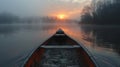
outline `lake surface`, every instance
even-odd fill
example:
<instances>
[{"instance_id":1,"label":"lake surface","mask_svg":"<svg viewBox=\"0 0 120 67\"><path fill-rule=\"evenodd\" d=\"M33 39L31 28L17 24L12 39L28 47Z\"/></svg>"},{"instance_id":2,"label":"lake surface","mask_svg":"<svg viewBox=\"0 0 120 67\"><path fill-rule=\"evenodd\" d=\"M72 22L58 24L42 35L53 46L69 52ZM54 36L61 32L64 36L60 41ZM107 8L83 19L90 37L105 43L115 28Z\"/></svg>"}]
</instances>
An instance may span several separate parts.
<instances>
[{"instance_id":1,"label":"lake surface","mask_svg":"<svg viewBox=\"0 0 120 67\"><path fill-rule=\"evenodd\" d=\"M45 22L39 22L41 23L33 24L1 24L0 27L0 64L1 67L22 67L25 62L27 59L36 48L50 37L60 28L64 30L66 34L78 42L78 43L82 43L82 44L92 55L96 61L99 66L102 67L120 67L120 45L119 40L116 39L120 39L119 37L119 33L120 27L118 26L101 26L81 25L76 22L49 22L51 23Z\"/></svg>"}]
</instances>

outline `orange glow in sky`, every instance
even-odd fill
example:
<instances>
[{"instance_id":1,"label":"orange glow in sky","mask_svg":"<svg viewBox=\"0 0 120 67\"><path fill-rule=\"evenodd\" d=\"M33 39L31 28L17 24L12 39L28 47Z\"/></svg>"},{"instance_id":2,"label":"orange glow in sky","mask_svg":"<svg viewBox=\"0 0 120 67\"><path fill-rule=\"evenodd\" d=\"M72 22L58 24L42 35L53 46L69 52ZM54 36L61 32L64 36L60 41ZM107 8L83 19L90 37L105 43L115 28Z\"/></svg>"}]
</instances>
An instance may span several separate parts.
<instances>
[{"instance_id":1,"label":"orange glow in sky","mask_svg":"<svg viewBox=\"0 0 120 67\"><path fill-rule=\"evenodd\" d=\"M66 19L66 15L64 14L59 14L58 13L57 18L63 20L61 19Z\"/></svg>"},{"instance_id":2,"label":"orange glow in sky","mask_svg":"<svg viewBox=\"0 0 120 67\"><path fill-rule=\"evenodd\" d=\"M81 8L81 11L80 9L78 10L67 11L61 10L63 11L58 11L51 13L52 14L48 16L51 16L56 17L61 20L66 19L68 19L73 18L73 17L78 15L78 16L83 12Z\"/></svg>"}]
</instances>

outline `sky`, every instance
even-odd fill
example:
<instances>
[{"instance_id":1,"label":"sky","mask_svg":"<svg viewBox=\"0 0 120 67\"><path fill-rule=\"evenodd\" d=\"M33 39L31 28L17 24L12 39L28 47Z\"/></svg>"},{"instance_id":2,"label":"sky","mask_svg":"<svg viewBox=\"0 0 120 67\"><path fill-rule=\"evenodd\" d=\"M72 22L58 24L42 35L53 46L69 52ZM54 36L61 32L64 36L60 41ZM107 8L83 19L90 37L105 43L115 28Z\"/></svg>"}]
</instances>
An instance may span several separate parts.
<instances>
[{"instance_id":1,"label":"sky","mask_svg":"<svg viewBox=\"0 0 120 67\"><path fill-rule=\"evenodd\" d=\"M61 13L62 15L62 13L65 14L70 18L78 18L83 12L83 10L86 6L90 6L93 0L0 0L0 12L8 12L12 13L16 15L23 16L54 16Z\"/></svg>"}]
</instances>

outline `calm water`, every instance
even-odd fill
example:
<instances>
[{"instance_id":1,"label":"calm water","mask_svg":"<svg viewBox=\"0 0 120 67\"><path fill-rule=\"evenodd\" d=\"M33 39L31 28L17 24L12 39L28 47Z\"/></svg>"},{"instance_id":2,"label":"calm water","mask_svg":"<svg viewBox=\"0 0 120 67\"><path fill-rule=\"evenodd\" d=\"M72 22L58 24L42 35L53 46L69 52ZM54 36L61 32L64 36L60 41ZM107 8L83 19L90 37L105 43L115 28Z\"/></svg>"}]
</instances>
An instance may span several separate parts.
<instances>
[{"instance_id":1,"label":"calm water","mask_svg":"<svg viewBox=\"0 0 120 67\"><path fill-rule=\"evenodd\" d=\"M89 26L82 26L80 25L76 22L69 22L71 23L65 22L56 22L52 23L42 22L38 24L18 24L4 25L0 25L0 61L0 67L22 67L24 63L27 59L30 54L42 43L51 36L60 28L62 28L65 32L68 35L74 39L79 43L85 44L83 46L89 51L96 60L96 61L99 65L99 66L104 67L108 66L111 67L120 67L120 60L119 41L116 41L110 40L108 39L113 39L115 40L117 37L118 36L112 37L112 35L118 35L116 34L120 32L118 32L108 35L110 36L105 35L108 34L112 32L119 31L119 25L116 29L116 25L115 27L107 27L95 26L97 27ZM106 38L102 38L105 36L107 36ZM102 34L102 33L106 33L107 34ZM115 30L112 30L113 29Z\"/></svg>"}]
</instances>

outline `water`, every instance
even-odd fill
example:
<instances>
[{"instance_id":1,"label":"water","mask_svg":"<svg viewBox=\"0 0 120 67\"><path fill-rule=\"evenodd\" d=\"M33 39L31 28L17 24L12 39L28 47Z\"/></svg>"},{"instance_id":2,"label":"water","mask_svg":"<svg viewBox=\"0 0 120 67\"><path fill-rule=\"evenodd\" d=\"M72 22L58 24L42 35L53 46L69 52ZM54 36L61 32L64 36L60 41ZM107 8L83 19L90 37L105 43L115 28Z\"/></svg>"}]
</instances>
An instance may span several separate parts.
<instances>
[{"instance_id":1,"label":"water","mask_svg":"<svg viewBox=\"0 0 120 67\"><path fill-rule=\"evenodd\" d=\"M99 66L104 67L108 66L111 67L119 67L120 65L120 45L119 47L120 41L119 43L120 38L119 33L120 35L120 26L104 25L106 26L96 25L83 25L81 26L85 34L84 33L84 37L83 39L90 45L89 48L87 44L86 46L93 54L95 58L99 64Z\"/></svg>"},{"instance_id":2,"label":"water","mask_svg":"<svg viewBox=\"0 0 120 67\"><path fill-rule=\"evenodd\" d=\"M4 25L0 25L0 60L0 66L3 67L21 67L27 59L30 54L41 44L50 37L60 28L64 30L66 34L73 38L74 39L79 43L83 43L84 44L83 46L88 49L93 56L96 60L97 63L102 67L110 66L115 67L119 67L120 65L120 54L118 50L119 47L115 48L115 45L118 44L117 42L111 42L110 40L103 38L107 41L99 40L98 41L99 37L101 40L102 35L98 35L100 28L95 29L88 26L83 27L76 22L52 22L49 23L45 22L41 22L37 24L14 24ZM115 31L119 31L118 27L113 30ZM114 28L108 27L109 31L110 30ZM102 27L103 29L101 30L106 31L104 27ZM111 31L108 33L107 33L108 35ZM100 32L103 33L105 32ZM115 32L117 33L119 32ZM111 38L113 38L112 36Z\"/></svg>"}]
</instances>

